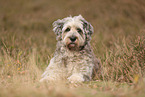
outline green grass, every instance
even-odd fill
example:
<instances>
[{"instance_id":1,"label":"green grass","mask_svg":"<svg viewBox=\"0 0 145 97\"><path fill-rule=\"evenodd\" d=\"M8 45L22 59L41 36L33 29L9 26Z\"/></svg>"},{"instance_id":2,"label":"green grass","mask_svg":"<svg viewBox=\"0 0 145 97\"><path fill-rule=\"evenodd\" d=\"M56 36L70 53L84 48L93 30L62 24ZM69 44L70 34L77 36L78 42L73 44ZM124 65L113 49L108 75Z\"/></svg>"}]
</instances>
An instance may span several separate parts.
<instances>
[{"instance_id":1,"label":"green grass","mask_svg":"<svg viewBox=\"0 0 145 97\"><path fill-rule=\"evenodd\" d=\"M0 7L0 97L24 97L28 96L33 97L41 97L39 96L47 97L49 96L56 97L117 97L115 96L123 97L134 96L141 97L145 96L145 39L145 0L109 0L111 1L103 0L72 0L74 1L63 0L60 1L56 0L1 0ZM93 25L95 31L92 37L91 45L96 56L102 62L101 70L96 77L95 81L77 84L71 84L67 82L53 83L38 83L41 75L49 63L49 61L52 57L56 47L56 39L55 35L52 30L52 24L55 20L63 18L72 15L72 16L80 14L82 14L83 17Z\"/></svg>"}]
</instances>

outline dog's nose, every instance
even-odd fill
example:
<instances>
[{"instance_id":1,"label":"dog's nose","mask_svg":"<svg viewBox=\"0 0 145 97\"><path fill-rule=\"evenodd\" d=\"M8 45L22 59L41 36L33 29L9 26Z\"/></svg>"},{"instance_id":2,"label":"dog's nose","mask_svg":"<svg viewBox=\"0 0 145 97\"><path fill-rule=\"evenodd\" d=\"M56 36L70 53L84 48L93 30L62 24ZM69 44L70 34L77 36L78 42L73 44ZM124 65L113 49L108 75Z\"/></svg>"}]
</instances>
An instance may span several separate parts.
<instances>
[{"instance_id":1,"label":"dog's nose","mask_svg":"<svg viewBox=\"0 0 145 97\"><path fill-rule=\"evenodd\" d=\"M77 37L76 36L72 36L71 38L70 36L70 40L73 42L76 41Z\"/></svg>"}]
</instances>

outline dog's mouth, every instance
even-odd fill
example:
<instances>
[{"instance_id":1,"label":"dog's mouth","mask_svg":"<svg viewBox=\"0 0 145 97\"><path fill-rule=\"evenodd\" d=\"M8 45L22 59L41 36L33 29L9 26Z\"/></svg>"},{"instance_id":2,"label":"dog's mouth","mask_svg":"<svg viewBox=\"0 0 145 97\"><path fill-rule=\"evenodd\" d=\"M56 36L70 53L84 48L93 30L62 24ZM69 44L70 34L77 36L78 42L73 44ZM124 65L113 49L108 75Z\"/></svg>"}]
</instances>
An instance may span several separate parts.
<instances>
[{"instance_id":1,"label":"dog's mouth","mask_svg":"<svg viewBox=\"0 0 145 97\"><path fill-rule=\"evenodd\" d=\"M77 44L75 43L69 43L67 46L69 50L76 50L77 48Z\"/></svg>"}]
</instances>

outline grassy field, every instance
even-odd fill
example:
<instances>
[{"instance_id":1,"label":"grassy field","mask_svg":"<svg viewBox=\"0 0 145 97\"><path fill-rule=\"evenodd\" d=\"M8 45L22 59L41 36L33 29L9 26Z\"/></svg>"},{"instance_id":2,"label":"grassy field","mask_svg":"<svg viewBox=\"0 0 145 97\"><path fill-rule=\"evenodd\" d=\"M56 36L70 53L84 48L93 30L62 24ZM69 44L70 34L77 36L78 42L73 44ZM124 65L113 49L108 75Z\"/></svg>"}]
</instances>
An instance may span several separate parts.
<instances>
[{"instance_id":1,"label":"grassy field","mask_svg":"<svg viewBox=\"0 0 145 97\"><path fill-rule=\"evenodd\" d=\"M67 97L132 97L145 97L145 0L58 0L0 0L0 97ZM91 45L97 58L99 58L102 64L101 71L102 72L98 72L98 75L94 81L82 83L75 84L71 84L67 82L53 83L39 83L40 77L43 72L49 63L49 61L53 55L56 45L56 39L55 35L52 30L52 24L55 20L63 18L72 15L72 16L80 14L88 21L93 25L95 31L92 37Z\"/></svg>"}]
</instances>

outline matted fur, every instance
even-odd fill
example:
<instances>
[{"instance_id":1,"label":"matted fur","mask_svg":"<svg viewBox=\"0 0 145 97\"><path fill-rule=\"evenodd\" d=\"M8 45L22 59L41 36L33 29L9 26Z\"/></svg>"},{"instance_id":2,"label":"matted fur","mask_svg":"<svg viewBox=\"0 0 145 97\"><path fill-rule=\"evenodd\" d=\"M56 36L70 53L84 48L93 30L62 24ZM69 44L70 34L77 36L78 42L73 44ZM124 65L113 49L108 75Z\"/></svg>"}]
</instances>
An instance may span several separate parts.
<instances>
[{"instance_id":1,"label":"matted fur","mask_svg":"<svg viewBox=\"0 0 145 97\"><path fill-rule=\"evenodd\" d=\"M69 17L65 18L61 20L60 19L54 22L53 24L54 28L53 30L57 36L57 41L58 39L57 46L54 56L50 61L50 63L43 74L42 75L42 79L39 81L56 81L60 80L67 79L71 82L79 82L90 81L95 73L97 72L99 64L99 62L95 57L90 45L90 41L92 33L93 33L93 29L92 25L85 20L80 14L79 16Z\"/></svg>"}]
</instances>

